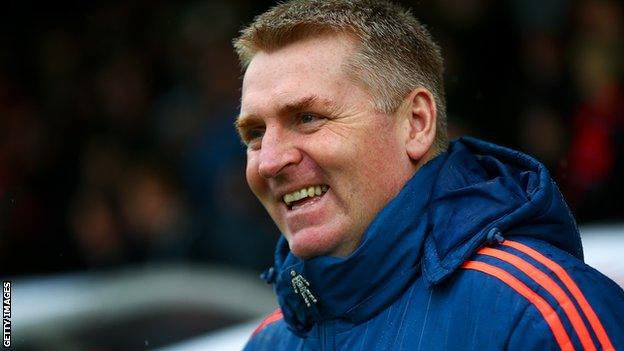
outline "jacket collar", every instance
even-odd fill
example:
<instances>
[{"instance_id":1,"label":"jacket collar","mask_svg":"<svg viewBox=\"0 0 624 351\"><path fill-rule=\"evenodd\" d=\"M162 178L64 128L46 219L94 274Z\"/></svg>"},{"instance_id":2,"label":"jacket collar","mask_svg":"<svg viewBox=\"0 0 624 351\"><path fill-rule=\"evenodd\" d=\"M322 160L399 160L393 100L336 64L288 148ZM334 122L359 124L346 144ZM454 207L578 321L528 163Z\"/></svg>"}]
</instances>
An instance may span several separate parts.
<instances>
[{"instance_id":1,"label":"jacket collar","mask_svg":"<svg viewBox=\"0 0 624 351\"><path fill-rule=\"evenodd\" d=\"M301 261L289 251L287 242L282 236L278 242L275 259L275 288L285 319L293 331L300 335L310 330L314 323L323 320L339 318L355 323L364 321L394 301L420 273L420 255L427 228L426 213L426 206L431 187L444 161L444 157L438 157L422 167L394 199L383 208L367 229L357 250L347 257L335 257L323 256ZM293 289L293 272L305 278L309 285L309 289L318 301L307 308L304 298Z\"/></svg>"}]
</instances>

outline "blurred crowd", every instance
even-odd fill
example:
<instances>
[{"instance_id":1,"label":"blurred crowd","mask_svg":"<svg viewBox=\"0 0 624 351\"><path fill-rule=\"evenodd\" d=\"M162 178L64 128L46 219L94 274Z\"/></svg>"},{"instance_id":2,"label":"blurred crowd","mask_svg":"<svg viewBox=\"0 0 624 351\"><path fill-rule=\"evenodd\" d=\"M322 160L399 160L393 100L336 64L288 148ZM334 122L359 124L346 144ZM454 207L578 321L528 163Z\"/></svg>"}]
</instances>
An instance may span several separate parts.
<instances>
[{"instance_id":1,"label":"blurred crowd","mask_svg":"<svg viewBox=\"0 0 624 351\"><path fill-rule=\"evenodd\" d=\"M245 151L232 125L239 106L240 69L230 43L242 25L271 5L273 1L141 1L34 3L12 3L0 13L0 268L2 274L35 274L70 270L114 268L130 264L170 261L221 263L258 271L270 264L274 242L280 234L248 189L244 177ZM624 6L616 0L565 0L537 1L515 0L400 1L428 26L442 47L445 60L450 136L473 135L528 152L543 161L553 174L580 223L624 220L624 137Z\"/></svg>"}]
</instances>

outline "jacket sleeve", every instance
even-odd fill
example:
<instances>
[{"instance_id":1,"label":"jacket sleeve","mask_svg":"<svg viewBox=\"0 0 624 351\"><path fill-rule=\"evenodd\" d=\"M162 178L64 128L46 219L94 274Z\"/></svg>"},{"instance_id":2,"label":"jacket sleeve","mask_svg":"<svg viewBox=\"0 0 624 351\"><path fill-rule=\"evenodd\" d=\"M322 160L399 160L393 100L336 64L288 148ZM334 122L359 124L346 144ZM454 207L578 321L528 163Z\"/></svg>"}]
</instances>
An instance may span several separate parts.
<instances>
[{"instance_id":1,"label":"jacket sleeve","mask_svg":"<svg viewBox=\"0 0 624 351\"><path fill-rule=\"evenodd\" d=\"M293 338L290 332L287 330L286 325L283 320L283 315L280 309L277 309L266 317L257 327L253 332L243 350L244 351L268 351L291 350L295 350L292 344Z\"/></svg>"},{"instance_id":2,"label":"jacket sleeve","mask_svg":"<svg viewBox=\"0 0 624 351\"><path fill-rule=\"evenodd\" d=\"M247 342L242 351L268 351L277 350L276 340L272 337L274 333L270 330L263 330L255 334L251 335Z\"/></svg>"},{"instance_id":3,"label":"jacket sleeve","mask_svg":"<svg viewBox=\"0 0 624 351\"><path fill-rule=\"evenodd\" d=\"M524 314L512 332L506 350L512 351L530 351L565 350L565 348L561 348L557 341L553 332L543 316L532 306L528 306Z\"/></svg>"},{"instance_id":4,"label":"jacket sleeve","mask_svg":"<svg viewBox=\"0 0 624 351\"><path fill-rule=\"evenodd\" d=\"M561 311L561 306L555 306L552 315L540 313L535 306L528 306L524 314L517 323L508 340L506 350L580 350L584 349L607 350L624 350L624 291L611 280L587 266L586 272L577 272L575 279L581 281L580 285L586 300L582 303L576 302L576 306L580 312L583 324L587 330L587 334L578 331Z\"/></svg>"}]
</instances>

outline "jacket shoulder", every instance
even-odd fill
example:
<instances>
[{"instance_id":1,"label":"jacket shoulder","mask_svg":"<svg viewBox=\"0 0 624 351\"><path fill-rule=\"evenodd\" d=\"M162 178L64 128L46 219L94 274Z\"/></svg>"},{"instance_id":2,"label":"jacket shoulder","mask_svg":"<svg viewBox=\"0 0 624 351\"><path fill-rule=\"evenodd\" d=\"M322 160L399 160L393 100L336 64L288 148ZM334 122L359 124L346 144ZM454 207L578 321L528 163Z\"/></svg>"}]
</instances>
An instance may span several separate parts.
<instances>
[{"instance_id":1,"label":"jacket shoulder","mask_svg":"<svg viewBox=\"0 0 624 351\"><path fill-rule=\"evenodd\" d=\"M624 325L624 293L620 287L609 279L577 258L545 242L530 238L515 238L511 240L505 240L493 247L484 247L461 266L468 276L477 276L485 282L484 287L494 287L503 293L514 297L525 308L516 317L516 323L508 338L508 348L531 349L531 341L536 342L536 350L548 344L554 349L615 349L624 347L622 326Z\"/></svg>"},{"instance_id":2,"label":"jacket shoulder","mask_svg":"<svg viewBox=\"0 0 624 351\"><path fill-rule=\"evenodd\" d=\"M252 333L243 350L244 351L268 351L291 350L297 349L296 344L300 342L287 327L281 309L278 308L262 320Z\"/></svg>"}]
</instances>

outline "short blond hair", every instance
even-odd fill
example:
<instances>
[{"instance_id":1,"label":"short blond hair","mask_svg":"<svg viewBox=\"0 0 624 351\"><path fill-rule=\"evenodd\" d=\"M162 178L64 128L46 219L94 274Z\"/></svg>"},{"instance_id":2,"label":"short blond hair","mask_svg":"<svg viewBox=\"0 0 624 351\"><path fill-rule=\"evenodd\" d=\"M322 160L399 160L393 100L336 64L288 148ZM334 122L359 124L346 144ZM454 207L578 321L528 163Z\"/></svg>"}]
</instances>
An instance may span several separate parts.
<instances>
[{"instance_id":1,"label":"short blond hair","mask_svg":"<svg viewBox=\"0 0 624 351\"><path fill-rule=\"evenodd\" d=\"M437 109L436 135L433 148L438 152L445 150L448 143L446 127L446 113L443 80L443 61L439 47L433 40L429 32L409 11L387 1L367 0L295 0L279 4L260 15L248 26L241 30L240 35L233 43L243 68L247 67L257 52L276 50L299 40L330 33L342 33L356 37L360 44L360 49L347 64L348 74L354 81L363 85L372 93L374 107L379 111L390 114L396 112L407 95L416 88L423 87L431 91L434 97Z\"/></svg>"}]
</instances>

